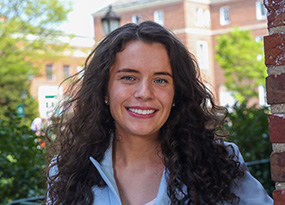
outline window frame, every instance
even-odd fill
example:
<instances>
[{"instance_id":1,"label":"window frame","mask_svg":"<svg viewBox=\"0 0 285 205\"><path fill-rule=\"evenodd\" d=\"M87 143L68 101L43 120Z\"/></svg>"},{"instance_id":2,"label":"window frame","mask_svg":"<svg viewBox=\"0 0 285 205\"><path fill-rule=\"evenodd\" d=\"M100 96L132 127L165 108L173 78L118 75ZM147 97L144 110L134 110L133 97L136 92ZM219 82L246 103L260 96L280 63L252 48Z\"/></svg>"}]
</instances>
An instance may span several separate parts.
<instances>
[{"instance_id":1,"label":"window frame","mask_svg":"<svg viewBox=\"0 0 285 205\"><path fill-rule=\"evenodd\" d=\"M196 11L196 25L202 27L204 23L203 22L204 19L203 14L203 9L201 8L197 8Z\"/></svg>"},{"instance_id":2,"label":"window frame","mask_svg":"<svg viewBox=\"0 0 285 205\"><path fill-rule=\"evenodd\" d=\"M208 42L204 40L198 40L196 43L196 49L197 61L200 69L203 70L208 70L209 68L209 51ZM201 46L202 44L202 48Z\"/></svg>"},{"instance_id":3,"label":"window frame","mask_svg":"<svg viewBox=\"0 0 285 205\"><path fill-rule=\"evenodd\" d=\"M164 14L163 10L156 10L156 12L155 10L153 14L154 16L154 22L155 22L163 26L164 26Z\"/></svg>"},{"instance_id":4,"label":"window frame","mask_svg":"<svg viewBox=\"0 0 285 205\"><path fill-rule=\"evenodd\" d=\"M220 8L220 24L224 26L225 25L231 24L230 23L230 7L228 6L224 6Z\"/></svg>"},{"instance_id":5,"label":"window frame","mask_svg":"<svg viewBox=\"0 0 285 205\"><path fill-rule=\"evenodd\" d=\"M63 65L63 71L64 79L68 78L69 76L70 78L70 65ZM67 69L69 70L66 70ZM67 71L69 72L66 72Z\"/></svg>"},{"instance_id":6,"label":"window frame","mask_svg":"<svg viewBox=\"0 0 285 205\"><path fill-rule=\"evenodd\" d=\"M257 20L265 20L267 18L267 14L266 9L262 1L257 0L256 3L256 16ZM264 11L264 14L262 14L262 11Z\"/></svg>"},{"instance_id":7,"label":"window frame","mask_svg":"<svg viewBox=\"0 0 285 205\"><path fill-rule=\"evenodd\" d=\"M46 79L50 81L54 80L54 73L53 64L46 64L46 71L45 69L46 73Z\"/></svg>"},{"instance_id":8,"label":"window frame","mask_svg":"<svg viewBox=\"0 0 285 205\"><path fill-rule=\"evenodd\" d=\"M135 15L132 15L132 22L136 24L138 24L142 22L141 17L142 19L141 15L137 14L133 14Z\"/></svg>"},{"instance_id":9,"label":"window frame","mask_svg":"<svg viewBox=\"0 0 285 205\"><path fill-rule=\"evenodd\" d=\"M210 25L210 13L208 9L197 8L196 11L196 23L195 21L196 26L201 27L209 27Z\"/></svg>"}]
</instances>

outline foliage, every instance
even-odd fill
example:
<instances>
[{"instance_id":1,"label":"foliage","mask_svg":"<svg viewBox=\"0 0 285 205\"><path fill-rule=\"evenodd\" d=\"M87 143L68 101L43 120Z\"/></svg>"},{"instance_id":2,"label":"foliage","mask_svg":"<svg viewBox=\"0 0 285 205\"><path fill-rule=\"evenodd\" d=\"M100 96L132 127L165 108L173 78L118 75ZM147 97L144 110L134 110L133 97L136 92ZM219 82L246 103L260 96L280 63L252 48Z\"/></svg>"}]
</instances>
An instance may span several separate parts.
<instances>
[{"instance_id":1,"label":"foliage","mask_svg":"<svg viewBox=\"0 0 285 205\"><path fill-rule=\"evenodd\" d=\"M45 178L44 170L46 163L45 150L39 146L39 138L31 131L29 127L23 124L23 119L11 116L10 120L6 121L0 120L0 191L0 203L7 204L9 201L21 198L43 195L45 191Z\"/></svg>"},{"instance_id":2,"label":"foliage","mask_svg":"<svg viewBox=\"0 0 285 205\"><path fill-rule=\"evenodd\" d=\"M266 107L258 108L254 105L250 107L247 107L246 102L242 104L235 104L232 109L234 111L229 114L228 121L225 126L230 134L228 140L237 144L241 152L243 157L246 162L256 161L265 159L269 159L272 149L269 139L268 119L267 116L268 110ZM274 189L274 184L271 179L270 170L270 166L269 162L264 164L260 164L253 166L249 166L250 171L252 175L256 177L263 185L270 195Z\"/></svg>"},{"instance_id":3,"label":"foliage","mask_svg":"<svg viewBox=\"0 0 285 205\"><path fill-rule=\"evenodd\" d=\"M266 68L264 63L263 46L263 42L261 41L257 42L250 33L250 31L244 30L239 30L236 26L234 30L226 34L217 37L216 55L215 57L217 61L224 71L226 81L225 85L227 89L233 93L233 97L239 102L244 102L249 100L250 98L258 96L258 91L257 89L259 85L264 85L264 80L266 76ZM262 56L262 60L257 58Z\"/></svg>"},{"instance_id":4,"label":"foliage","mask_svg":"<svg viewBox=\"0 0 285 205\"><path fill-rule=\"evenodd\" d=\"M15 110L18 105L23 103L20 97L22 91L28 93L25 105L27 118L33 119L37 114L37 105L29 93L29 89L31 81L34 75L39 75L38 68L41 64L42 60L51 58L65 46L59 43L58 36L63 34L55 29L57 25L65 20L68 12L70 11L70 5L59 0L27 0L23 1L15 0L0 0L0 105L1 109L0 114L0 119L7 120L7 115L11 110Z\"/></svg>"}]
</instances>

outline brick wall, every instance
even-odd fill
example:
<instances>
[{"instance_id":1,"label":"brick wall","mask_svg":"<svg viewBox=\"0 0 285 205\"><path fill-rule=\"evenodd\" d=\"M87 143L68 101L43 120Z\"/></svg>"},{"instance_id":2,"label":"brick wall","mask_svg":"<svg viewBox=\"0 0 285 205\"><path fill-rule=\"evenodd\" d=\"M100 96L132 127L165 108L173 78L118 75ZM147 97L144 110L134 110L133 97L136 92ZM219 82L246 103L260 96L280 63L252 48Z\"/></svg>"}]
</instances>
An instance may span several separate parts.
<instances>
[{"instance_id":1,"label":"brick wall","mask_svg":"<svg viewBox=\"0 0 285 205\"><path fill-rule=\"evenodd\" d=\"M63 57L56 60L54 59L50 61L46 62L42 62L39 75L35 76L35 77L32 82L30 88L31 95L37 99L38 99L38 95L39 87L42 86L59 86L59 85L64 79L63 66L67 64L70 68L70 75L73 75L78 72L77 67L79 66L83 66L85 61L86 57L81 57L65 56L67 57ZM51 80L47 80L47 79L45 71L45 65L48 64L52 64L53 68L53 79Z\"/></svg>"},{"instance_id":2,"label":"brick wall","mask_svg":"<svg viewBox=\"0 0 285 205\"><path fill-rule=\"evenodd\" d=\"M272 180L276 182L276 188L273 193L274 203L276 205L281 205L285 203L285 131L285 0L263 0L268 12L267 18L269 35L264 37L265 63L268 69L268 77L266 78L267 100L271 107L272 114L268 115L269 123L270 140L273 146L273 151L271 155L271 172Z\"/></svg>"}]
</instances>

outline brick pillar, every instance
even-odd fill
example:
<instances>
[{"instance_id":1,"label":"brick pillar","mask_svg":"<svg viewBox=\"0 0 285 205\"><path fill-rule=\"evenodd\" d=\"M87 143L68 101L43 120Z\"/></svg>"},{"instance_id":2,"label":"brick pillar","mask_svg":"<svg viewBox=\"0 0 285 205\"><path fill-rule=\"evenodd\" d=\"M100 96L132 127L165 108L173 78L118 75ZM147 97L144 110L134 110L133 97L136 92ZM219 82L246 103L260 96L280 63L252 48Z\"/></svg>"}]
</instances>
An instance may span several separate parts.
<instances>
[{"instance_id":1,"label":"brick pillar","mask_svg":"<svg viewBox=\"0 0 285 205\"><path fill-rule=\"evenodd\" d=\"M264 0L264 4L268 12L267 18L269 35L264 37L265 63L267 66L268 77L266 79L267 101L270 106L272 115L271 113L268 117L269 121L269 126L270 140L273 147L273 151L270 157L271 161L271 176L273 181L277 183L273 193L274 205L285 205L285 0Z\"/></svg>"}]
</instances>

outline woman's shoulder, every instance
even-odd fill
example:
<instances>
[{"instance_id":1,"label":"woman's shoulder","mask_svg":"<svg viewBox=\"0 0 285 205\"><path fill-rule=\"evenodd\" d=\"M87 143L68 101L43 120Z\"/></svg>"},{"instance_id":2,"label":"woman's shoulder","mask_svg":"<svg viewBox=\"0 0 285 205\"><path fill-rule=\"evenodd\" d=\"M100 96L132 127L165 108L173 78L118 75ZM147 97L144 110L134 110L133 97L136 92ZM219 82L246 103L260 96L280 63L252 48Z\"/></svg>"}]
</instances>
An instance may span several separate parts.
<instances>
[{"instance_id":1,"label":"woman's shoulder","mask_svg":"<svg viewBox=\"0 0 285 205\"><path fill-rule=\"evenodd\" d=\"M245 164L245 162L240 151L238 146L234 143L233 142L221 141L216 142L219 144L223 144L225 147L228 153L228 157L229 156L233 157L233 159L240 162L241 166L247 170L247 168L245 168L243 164Z\"/></svg>"},{"instance_id":2,"label":"woman's shoulder","mask_svg":"<svg viewBox=\"0 0 285 205\"><path fill-rule=\"evenodd\" d=\"M269 205L273 204L271 197L267 194L265 190L259 181L254 178L250 173L246 165L241 153L240 154L239 148L235 143L229 142L223 142L230 156L231 155L235 155L235 156L240 163L240 167L246 172L244 172L244 176L240 178L235 180L235 186L232 187L235 194L240 197L240 201L239 204L251 205L264 204Z\"/></svg>"},{"instance_id":3,"label":"woman's shoulder","mask_svg":"<svg viewBox=\"0 0 285 205\"><path fill-rule=\"evenodd\" d=\"M239 148L236 144L232 142L224 141L217 140L216 142L215 140L216 143L221 145L224 146L229 154L229 155L236 154L236 155L240 153Z\"/></svg>"}]
</instances>

